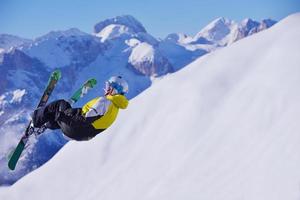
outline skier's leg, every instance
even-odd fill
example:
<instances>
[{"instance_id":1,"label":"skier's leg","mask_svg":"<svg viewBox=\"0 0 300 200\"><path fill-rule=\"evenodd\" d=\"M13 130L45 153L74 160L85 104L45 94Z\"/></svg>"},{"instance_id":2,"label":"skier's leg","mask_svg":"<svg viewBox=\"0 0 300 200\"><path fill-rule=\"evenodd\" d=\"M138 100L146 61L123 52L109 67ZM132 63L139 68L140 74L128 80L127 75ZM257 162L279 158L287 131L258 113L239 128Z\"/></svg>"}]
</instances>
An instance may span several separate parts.
<instances>
[{"instance_id":1,"label":"skier's leg","mask_svg":"<svg viewBox=\"0 0 300 200\"><path fill-rule=\"evenodd\" d=\"M82 112L81 108L69 108L71 109L67 109L63 112L59 112L56 118L56 121L59 125L59 122L63 122L68 125L74 127L80 127L84 126L91 125L91 123L100 118L101 116L88 117L84 117L82 114Z\"/></svg>"},{"instance_id":2,"label":"skier's leg","mask_svg":"<svg viewBox=\"0 0 300 200\"><path fill-rule=\"evenodd\" d=\"M59 125L60 126L63 133L68 137L79 141L83 140L87 140L93 137L100 132L100 131L93 128L92 123L94 121L100 117L98 116L86 118L80 113L82 112L80 108L75 108L71 109L68 109L61 113L60 114L56 121Z\"/></svg>"},{"instance_id":3,"label":"skier's leg","mask_svg":"<svg viewBox=\"0 0 300 200\"><path fill-rule=\"evenodd\" d=\"M53 121L48 121L50 122L45 123L45 128L53 130L58 129L60 129L60 127L57 122Z\"/></svg>"},{"instance_id":4,"label":"skier's leg","mask_svg":"<svg viewBox=\"0 0 300 200\"><path fill-rule=\"evenodd\" d=\"M64 111L67 109L71 108L71 106L67 101L63 100L58 100L51 103L46 106L40 108L34 111L32 118L32 120L35 128L36 127L40 127L45 124L45 123L50 122L51 128L59 128L57 123L55 123L55 120L59 114L59 113Z\"/></svg>"}]
</instances>

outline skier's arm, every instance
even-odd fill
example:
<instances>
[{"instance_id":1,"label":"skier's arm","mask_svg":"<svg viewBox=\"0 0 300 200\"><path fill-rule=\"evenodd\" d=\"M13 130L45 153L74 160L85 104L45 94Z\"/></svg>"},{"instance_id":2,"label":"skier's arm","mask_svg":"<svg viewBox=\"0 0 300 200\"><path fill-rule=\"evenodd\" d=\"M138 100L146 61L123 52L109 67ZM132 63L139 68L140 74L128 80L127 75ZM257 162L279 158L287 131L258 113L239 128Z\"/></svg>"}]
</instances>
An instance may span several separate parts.
<instances>
[{"instance_id":1,"label":"skier's arm","mask_svg":"<svg viewBox=\"0 0 300 200\"><path fill-rule=\"evenodd\" d=\"M82 107L82 112L84 116L93 106L99 99L99 97L93 99L87 103Z\"/></svg>"}]
</instances>

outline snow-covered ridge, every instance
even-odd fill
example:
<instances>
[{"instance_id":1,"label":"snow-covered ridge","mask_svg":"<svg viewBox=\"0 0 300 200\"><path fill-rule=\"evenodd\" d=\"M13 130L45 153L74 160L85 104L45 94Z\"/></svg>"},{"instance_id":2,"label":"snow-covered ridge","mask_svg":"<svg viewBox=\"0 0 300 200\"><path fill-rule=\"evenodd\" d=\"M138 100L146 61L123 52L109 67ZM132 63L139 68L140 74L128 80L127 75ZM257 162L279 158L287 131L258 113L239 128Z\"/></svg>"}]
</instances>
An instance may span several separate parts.
<instances>
[{"instance_id":1,"label":"snow-covered ridge","mask_svg":"<svg viewBox=\"0 0 300 200\"><path fill-rule=\"evenodd\" d=\"M133 48L128 60L128 63L132 65L139 72L148 76L160 76L174 71L172 66L159 50L148 43L144 42L143 42L136 44Z\"/></svg>"},{"instance_id":2,"label":"snow-covered ridge","mask_svg":"<svg viewBox=\"0 0 300 200\"><path fill-rule=\"evenodd\" d=\"M28 39L24 39L19 37L7 34L0 34L0 54L4 52L16 47L32 42L32 41Z\"/></svg>"},{"instance_id":3,"label":"snow-covered ridge","mask_svg":"<svg viewBox=\"0 0 300 200\"><path fill-rule=\"evenodd\" d=\"M121 25L125 26L130 29L130 31L137 33L142 32L146 33L146 30L140 22L133 17L129 15L121 15L123 16L118 16L114 18L108 19L101 22L100 22L94 26L94 33L98 33L100 32L106 27L112 24L117 25Z\"/></svg>"},{"instance_id":4,"label":"snow-covered ridge","mask_svg":"<svg viewBox=\"0 0 300 200\"><path fill-rule=\"evenodd\" d=\"M222 18L218 18L213 21L205 27L198 33L196 34L195 39L201 37L205 38L211 41L218 41L222 40L225 36L229 34L231 29L235 28L236 24L231 20L221 17Z\"/></svg>"},{"instance_id":5,"label":"snow-covered ridge","mask_svg":"<svg viewBox=\"0 0 300 200\"><path fill-rule=\"evenodd\" d=\"M65 67L71 65L78 65L76 64L86 65L95 59L103 48L103 46L100 42L98 38L90 34L85 33L75 28L64 31L52 31L45 35L36 39L32 43L21 48L25 53L32 57L40 60L50 68L56 68Z\"/></svg>"},{"instance_id":6,"label":"snow-covered ridge","mask_svg":"<svg viewBox=\"0 0 300 200\"><path fill-rule=\"evenodd\" d=\"M253 34L259 32L268 28L275 24L276 22L272 20L268 19L261 22L257 22L249 18L246 19L239 23L229 19L221 17L214 20L206 26L199 32L194 36L189 36L185 34L179 33L173 33L168 35L160 44L160 49L168 59L172 65L176 70L180 69L187 64L191 62L197 58L205 54L213 51L221 47L227 46L237 41Z\"/></svg>"},{"instance_id":7,"label":"snow-covered ridge","mask_svg":"<svg viewBox=\"0 0 300 200\"><path fill-rule=\"evenodd\" d=\"M148 62L152 62L154 59L154 50L153 46L152 46L147 43L141 43L137 45L135 45L137 46L133 49L131 54L129 58L129 62L133 64L136 62L141 62L145 61Z\"/></svg>"},{"instance_id":8,"label":"snow-covered ridge","mask_svg":"<svg viewBox=\"0 0 300 200\"><path fill-rule=\"evenodd\" d=\"M199 38L204 38L209 41L220 45L223 46L230 44L238 40L258 32L268 28L275 24L277 22L276 21L268 19L262 20L262 22L258 22L253 20L249 18L247 18L243 20L239 23L229 19L222 17L216 19L209 24L205 27L199 32L195 35L194 40L195 41L199 40Z\"/></svg>"},{"instance_id":9,"label":"snow-covered ridge","mask_svg":"<svg viewBox=\"0 0 300 200\"><path fill-rule=\"evenodd\" d=\"M105 42L105 41L120 37L121 35L126 34L135 34L127 26L121 25L111 24L102 29L99 33L95 34L97 37L101 38L101 42Z\"/></svg>"},{"instance_id":10,"label":"snow-covered ridge","mask_svg":"<svg viewBox=\"0 0 300 200\"><path fill-rule=\"evenodd\" d=\"M55 39L59 39L59 37L66 37L64 38L71 37L75 37L86 36L90 34L83 32L76 28L71 28L63 31L51 31L45 35L42 36L35 39L35 43L38 42L40 42L46 40Z\"/></svg>"},{"instance_id":11,"label":"snow-covered ridge","mask_svg":"<svg viewBox=\"0 0 300 200\"><path fill-rule=\"evenodd\" d=\"M228 47L202 57L175 74L169 75L159 80L149 89L131 101L127 111L120 112L120 116L112 127L89 142L70 142L50 161L9 188L0 189L0 199L13 200L21 199L25 196L29 199L76 199L81 200L92 199L152 200L179 199L203 199L226 200L238 199L251 200L295 200L300 198L299 188L300 176L299 115L300 111L298 87L300 83L299 70L300 58L298 54L300 47L297 39L300 33L300 13L288 17L273 27Z\"/></svg>"}]
</instances>

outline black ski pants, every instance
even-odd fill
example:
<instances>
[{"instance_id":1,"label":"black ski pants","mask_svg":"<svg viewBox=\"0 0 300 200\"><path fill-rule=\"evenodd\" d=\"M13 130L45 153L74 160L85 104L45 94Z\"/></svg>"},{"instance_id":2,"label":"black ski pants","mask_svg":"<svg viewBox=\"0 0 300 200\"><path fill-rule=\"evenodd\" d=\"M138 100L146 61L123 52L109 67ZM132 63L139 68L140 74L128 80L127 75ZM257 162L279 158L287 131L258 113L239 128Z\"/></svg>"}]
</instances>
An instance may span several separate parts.
<instances>
[{"instance_id":1,"label":"black ski pants","mask_svg":"<svg viewBox=\"0 0 300 200\"><path fill-rule=\"evenodd\" d=\"M34 111L32 119L33 123L35 127L40 127L45 124L47 128L54 130L55 129L61 129L64 134L68 137L72 139L80 141L83 140L88 140L90 139L104 130L95 129L92 125L92 121L93 122L102 116L91 117L85 118L82 114L81 108L72 108L68 101L62 100L58 100L49 104Z\"/></svg>"}]
</instances>

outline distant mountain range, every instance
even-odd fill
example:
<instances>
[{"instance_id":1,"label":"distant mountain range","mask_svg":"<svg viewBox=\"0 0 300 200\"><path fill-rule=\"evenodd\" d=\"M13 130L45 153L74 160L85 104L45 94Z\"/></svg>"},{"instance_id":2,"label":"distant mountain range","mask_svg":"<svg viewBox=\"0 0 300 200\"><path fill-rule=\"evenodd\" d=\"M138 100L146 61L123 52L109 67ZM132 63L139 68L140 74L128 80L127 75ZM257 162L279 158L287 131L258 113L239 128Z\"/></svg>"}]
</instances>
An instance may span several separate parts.
<instances>
[{"instance_id":1,"label":"distant mountain range","mask_svg":"<svg viewBox=\"0 0 300 200\"><path fill-rule=\"evenodd\" d=\"M33 40L26 39L6 34L0 34L0 159L1 166L6 166L6 160L5 156L16 143L22 133L26 123L30 117L30 113L38 100L50 74L55 69L60 69L62 73L62 78L54 92L52 100L59 98L67 98L82 82L91 77L98 79L98 85L89 95L78 104L79 107L90 98L102 94L103 83L112 75L121 75L127 79L130 85L129 98L133 98L151 85L153 79L175 72L201 56L217 49L231 44L243 38L268 28L277 22L269 19L259 22L249 19L245 19L240 24L225 18L218 18L209 24L193 37L184 34L174 33L169 35L164 39L157 39L147 32L141 23L129 14L102 21L94 26L94 33L90 34L81 31L75 28L63 31L52 31L45 35ZM66 142L59 133L50 132L32 143L27 152L23 157L15 174L9 173L7 168L1 168L0 175L0 184L11 184L25 174L49 160Z\"/></svg>"}]
</instances>

